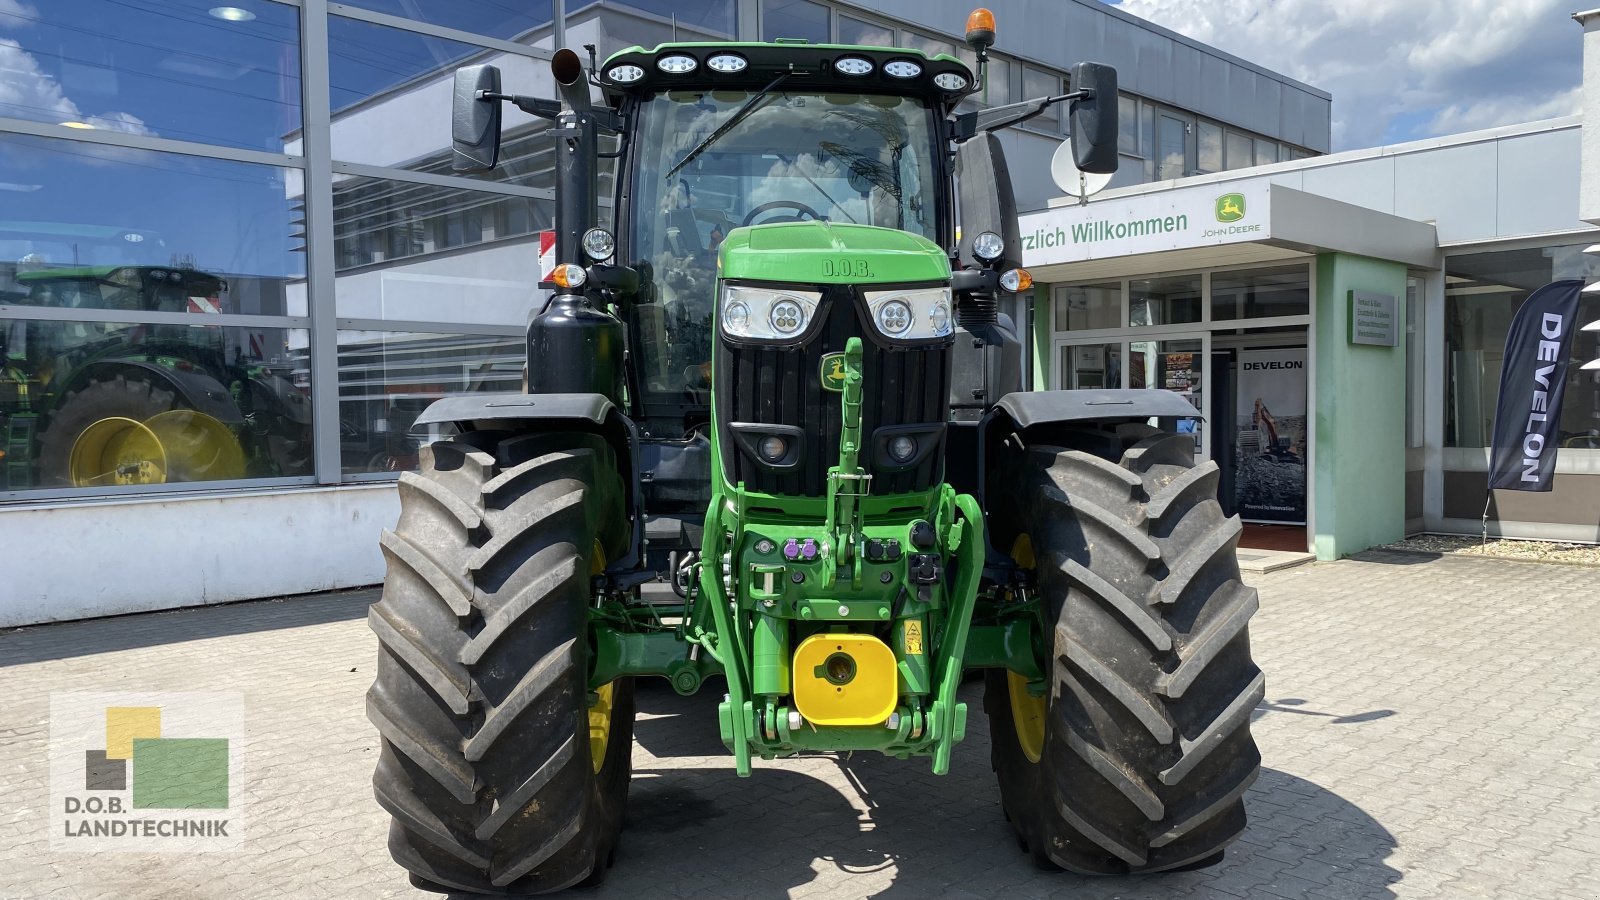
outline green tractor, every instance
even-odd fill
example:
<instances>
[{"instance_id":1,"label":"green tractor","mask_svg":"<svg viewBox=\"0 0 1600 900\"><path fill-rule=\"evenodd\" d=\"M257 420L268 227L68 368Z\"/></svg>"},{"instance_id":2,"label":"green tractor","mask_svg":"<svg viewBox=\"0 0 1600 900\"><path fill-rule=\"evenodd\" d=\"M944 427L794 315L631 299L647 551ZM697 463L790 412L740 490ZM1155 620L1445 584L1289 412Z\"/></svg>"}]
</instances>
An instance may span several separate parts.
<instances>
[{"instance_id":1,"label":"green tractor","mask_svg":"<svg viewBox=\"0 0 1600 900\"><path fill-rule=\"evenodd\" d=\"M1244 828L1243 796L1260 767L1248 723L1265 690L1245 630L1258 598L1240 582L1234 550L1241 526L1216 503L1217 467L1194 462L1194 436L1173 431L1194 409L1164 391L1024 391L1020 343L1003 307L1028 288L1008 174L995 130L1068 102L1079 168L1104 172L1116 167L1115 71L1089 62L1075 67L1071 93L972 113L956 108L980 84L994 25L981 10L967 32L980 64L899 49L802 43L681 43L623 50L600 64L563 49L551 59L559 101L504 94L492 66L456 72L455 145L460 169L495 165L501 101L555 121L558 249L552 298L529 322L527 392L440 399L417 420L459 431L423 450L420 471L401 476L399 524L382 538L388 576L368 618L381 647L366 710L383 738L373 785L392 821L388 847L418 886L444 892L534 894L602 880L618 849L630 774L635 679L658 675L685 696L719 677L718 722L735 770L809 751L876 751L945 772L969 724L962 679L981 676L1002 806L1024 849L1041 866L1115 875L1210 866ZM599 134L618 137L614 231L600 228L595 172ZM602 88L610 108L591 106L591 85Z\"/></svg>"},{"instance_id":2,"label":"green tractor","mask_svg":"<svg viewBox=\"0 0 1600 900\"><path fill-rule=\"evenodd\" d=\"M276 368L250 362L222 328L206 326L206 314L220 312L227 284L216 276L186 268L124 265L50 268L16 274L15 281L26 292L11 301L20 306L97 310L97 319L77 321L11 320L0 327L0 489L19 490L42 486L93 487L309 474L311 439L310 397L293 385L287 366ZM117 310L192 315L193 324L132 324L113 321Z\"/></svg>"}]
</instances>

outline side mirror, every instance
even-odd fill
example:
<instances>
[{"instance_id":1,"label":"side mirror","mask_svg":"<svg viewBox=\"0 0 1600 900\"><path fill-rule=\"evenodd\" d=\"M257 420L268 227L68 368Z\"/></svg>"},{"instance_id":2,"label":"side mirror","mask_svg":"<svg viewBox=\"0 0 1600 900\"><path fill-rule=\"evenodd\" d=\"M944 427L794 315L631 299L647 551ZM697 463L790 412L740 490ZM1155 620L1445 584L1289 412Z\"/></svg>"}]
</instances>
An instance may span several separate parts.
<instances>
[{"instance_id":1,"label":"side mirror","mask_svg":"<svg viewBox=\"0 0 1600 900\"><path fill-rule=\"evenodd\" d=\"M1084 62L1073 66L1070 86L1073 91L1084 90L1092 92L1091 98L1072 101L1070 112L1070 129L1074 160L1078 169L1091 173L1114 173L1118 166L1118 98L1117 75L1114 67L1098 63Z\"/></svg>"},{"instance_id":2,"label":"side mirror","mask_svg":"<svg viewBox=\"0 0 1600 900\"><path fill-rule=\"evenodd\" d=\"M998 136L991 132L984 132L958 146L956 156L960 232L962 237L958 252L959 260L968 267L984 268L990 265L1001 271L1021 265L1021 242L1014 194L1005 155ZM1002 237L1004 247L1001 258L988 265L972 253L972 241L985 230Z\"/></svg>"},{"instance_id":3,"label":"side mirror","mask_svg":"<svg viewBox=\"0 0 1600 900\"><path fill-rule=\"evenodd\" d=\"M457 172L479 172L493 169L497 162L501 136L501 109L499 100L480 99L480 92L498 94L501 89L501 77L497 67L490 65L476 65L457 69L455 73L452 115L453 158L452 169Z\"/></svg>"}]
</instances>

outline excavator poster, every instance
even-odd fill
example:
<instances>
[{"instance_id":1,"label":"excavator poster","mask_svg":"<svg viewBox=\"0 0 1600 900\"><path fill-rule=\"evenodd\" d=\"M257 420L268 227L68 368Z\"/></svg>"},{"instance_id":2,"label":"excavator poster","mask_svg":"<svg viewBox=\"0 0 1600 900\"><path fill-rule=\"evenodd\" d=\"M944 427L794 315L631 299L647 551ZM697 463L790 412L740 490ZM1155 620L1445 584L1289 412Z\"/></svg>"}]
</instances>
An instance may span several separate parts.
<instances>
[{"instance_id":1,"label":"excavator poster","mask_svg":"<svg viewBox=\"0 0 1600 900\"><path fill-rule=\"evenodd\" d=\"M1238 351L1235 457L1235 496L1237 512L1246 521L1282 524L1303 524L1306 520L1307 352L1305 347Z\"/></svg>"}]
</instances>

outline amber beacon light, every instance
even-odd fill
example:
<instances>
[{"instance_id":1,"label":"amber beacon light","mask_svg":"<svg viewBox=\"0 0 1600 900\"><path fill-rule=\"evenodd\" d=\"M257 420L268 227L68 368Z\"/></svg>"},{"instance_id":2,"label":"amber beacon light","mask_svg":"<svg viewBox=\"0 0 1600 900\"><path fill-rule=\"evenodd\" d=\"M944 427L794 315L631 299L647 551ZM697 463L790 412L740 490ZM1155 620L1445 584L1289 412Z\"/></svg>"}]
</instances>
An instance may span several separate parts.
<instances>
[{"instance_id":1,"label":"amber beacon light","mask_svg":"<svg viewBox=\"0 0 1600 900\"><path fill-rule=\"evenodd\" d=\"M985 50L994 44L996 35L996 27L994 15L989 9L981 7L976 9L969 15L966 25L966 40L968 44L976 49Z\"/></svg>"}]
</instances>

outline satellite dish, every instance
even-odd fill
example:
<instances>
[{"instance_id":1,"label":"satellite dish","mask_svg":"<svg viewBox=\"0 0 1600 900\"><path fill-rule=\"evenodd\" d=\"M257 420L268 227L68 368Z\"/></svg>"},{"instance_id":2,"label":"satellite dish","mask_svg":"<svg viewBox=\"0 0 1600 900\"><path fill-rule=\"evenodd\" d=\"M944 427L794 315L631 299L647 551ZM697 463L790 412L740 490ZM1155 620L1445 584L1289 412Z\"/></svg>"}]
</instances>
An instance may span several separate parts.
<instances>
[{"instance_id":1,"label":"satellite dish","mask_svg":"<svg viewBox=\"0 0 1600 900\"><path fill-rule=\"evenodd\" d=\"M1070 141L1063 141L1059 145L1052 158L1050 167L1053 180L1067 195L1077 199L1082 203L1086 203L1088 198L1102 190L1107 186L1113 177L1112 173L1086 173L1076 167Z\"/></svg>"}]
</instances>

